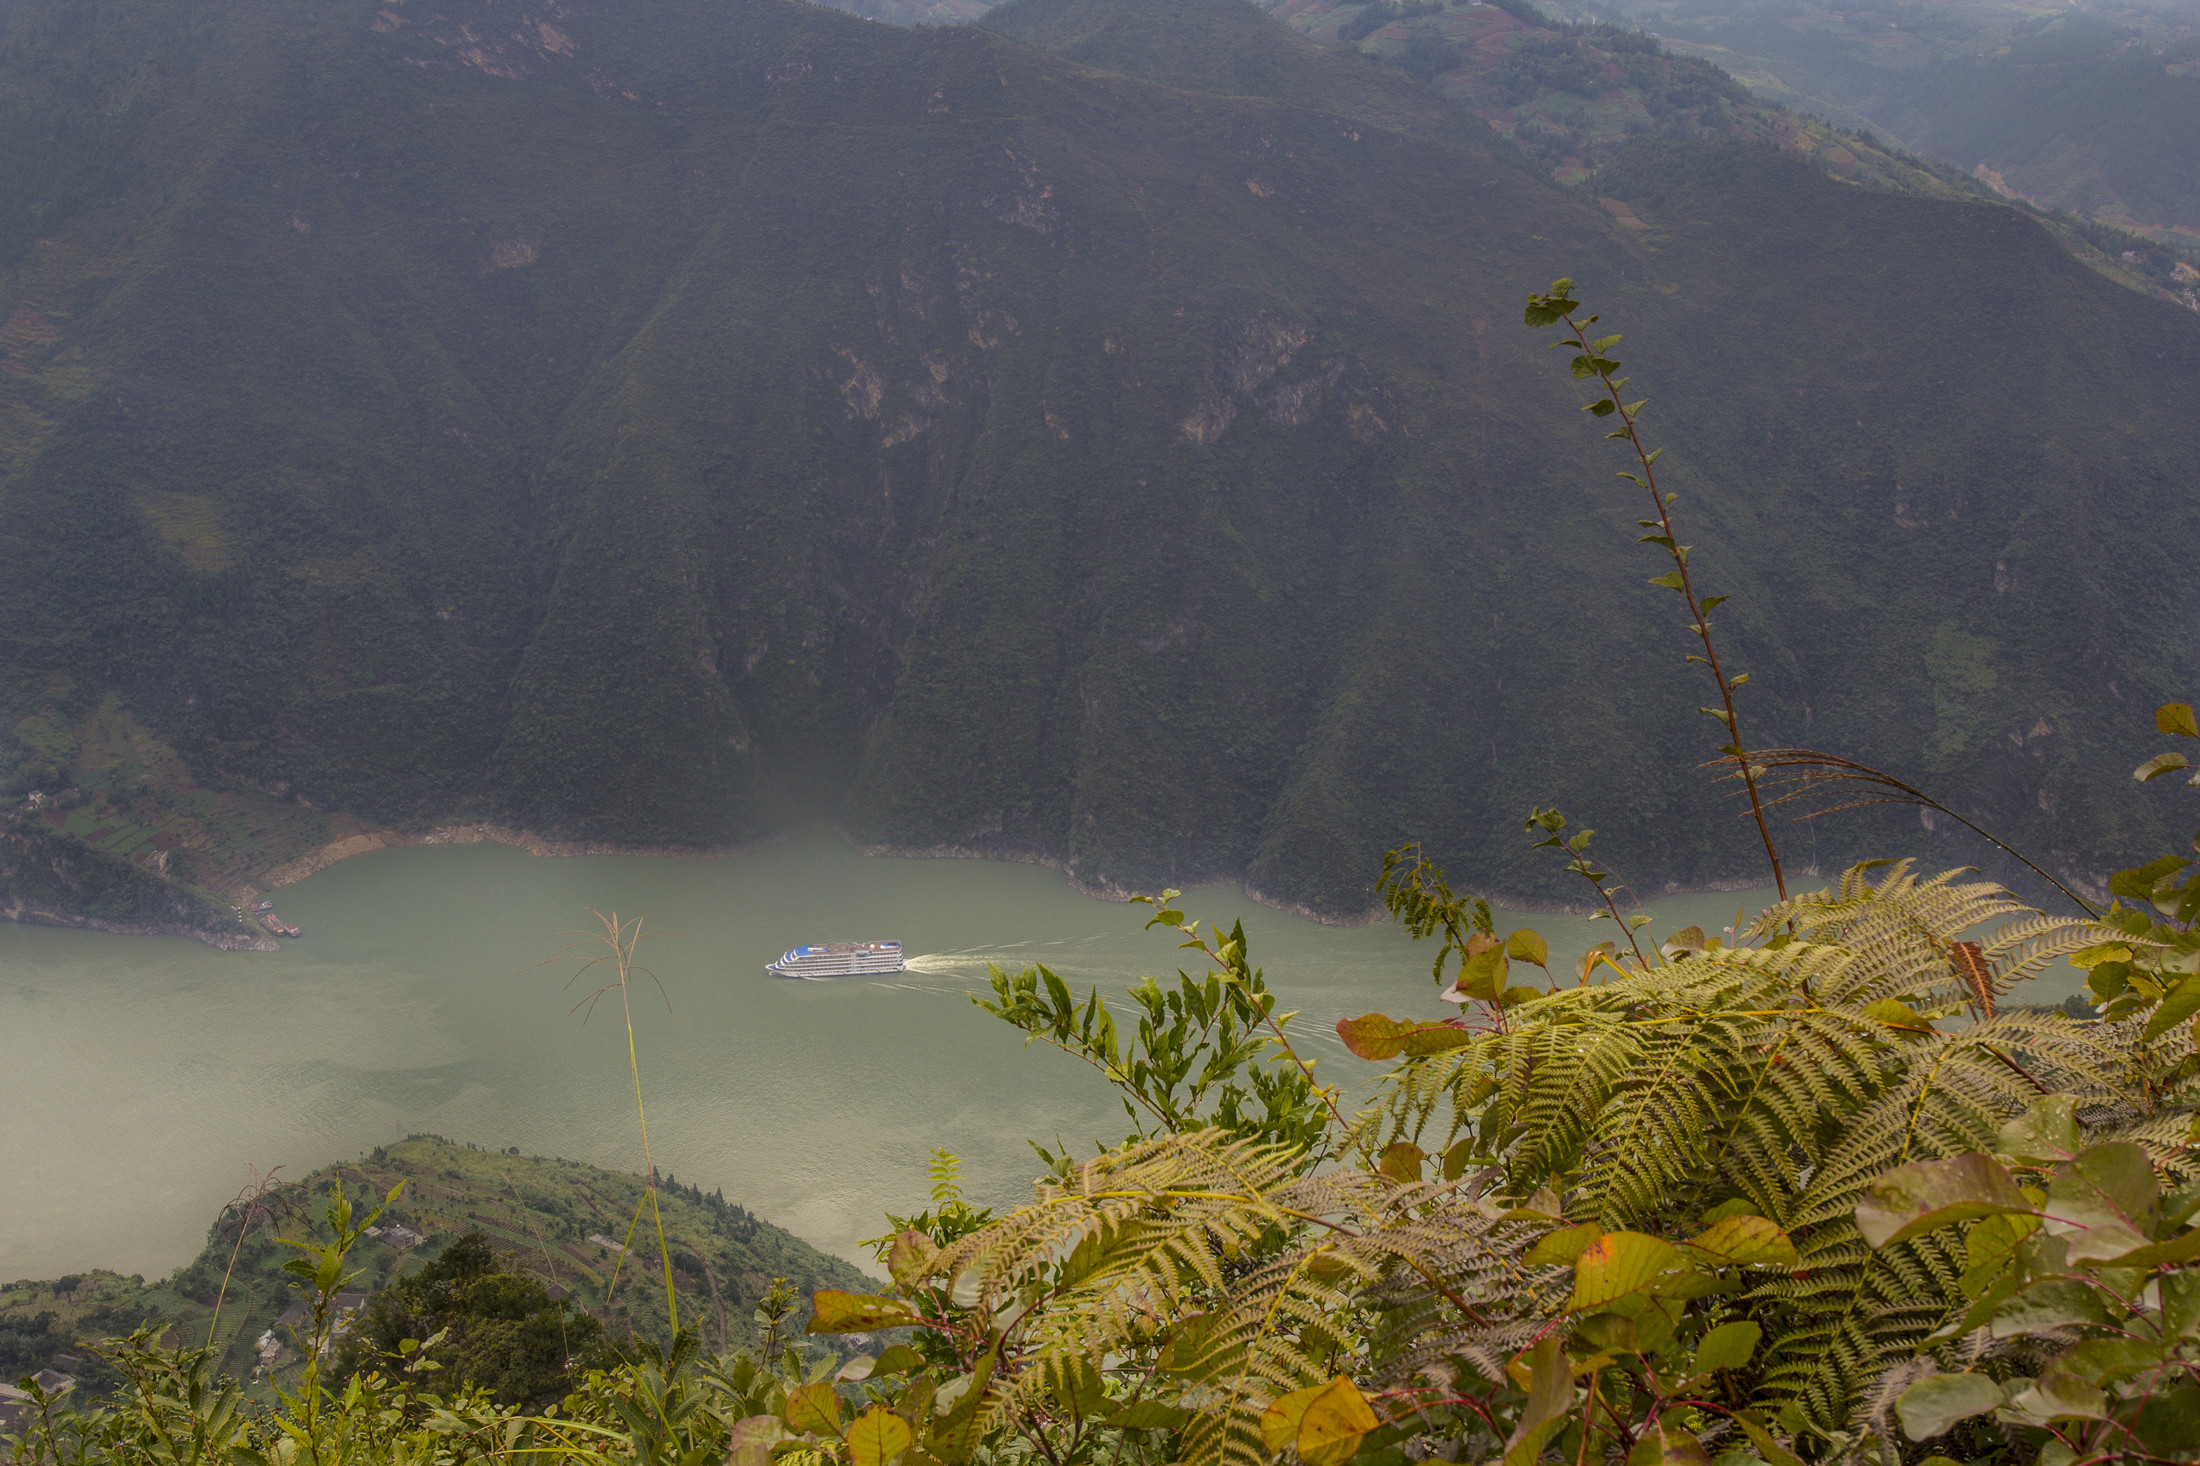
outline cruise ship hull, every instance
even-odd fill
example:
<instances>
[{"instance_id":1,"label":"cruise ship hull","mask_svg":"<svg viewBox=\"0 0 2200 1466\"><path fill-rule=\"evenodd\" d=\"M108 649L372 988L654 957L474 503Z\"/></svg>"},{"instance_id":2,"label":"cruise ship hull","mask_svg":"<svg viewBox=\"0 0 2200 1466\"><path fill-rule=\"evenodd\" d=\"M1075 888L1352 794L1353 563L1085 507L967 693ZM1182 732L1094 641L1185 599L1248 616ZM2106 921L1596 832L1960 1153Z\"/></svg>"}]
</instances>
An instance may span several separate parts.
<instances>
[{"instance_id":1,"label":"cruise ship hull","mask_svg":"<svg viewBox=\"0 0 2200 1466\"><path fill-rule=\"evenodd\" d=\"M893 974L906 970L900 942L861 942L805 945L791 950L765 969L770 976L809 980Z\"/></svg>"}]
</instances>

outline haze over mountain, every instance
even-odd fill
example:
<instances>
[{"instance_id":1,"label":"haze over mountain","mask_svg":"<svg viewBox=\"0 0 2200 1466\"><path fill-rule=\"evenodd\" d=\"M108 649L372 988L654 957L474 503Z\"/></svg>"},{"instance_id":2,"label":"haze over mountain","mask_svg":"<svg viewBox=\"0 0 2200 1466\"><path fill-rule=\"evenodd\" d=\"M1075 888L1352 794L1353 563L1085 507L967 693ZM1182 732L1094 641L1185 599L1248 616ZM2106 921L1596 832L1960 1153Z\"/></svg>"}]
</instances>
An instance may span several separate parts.
<instances>
[{"instance_id":1,"label":"haze over mountain","mask_svg":"<svg viewBox=\"0 0 2200 1466\"><path fill-rule=\"evenodd\" d=\"M1585 7L1580 13L1615 13L1658 34L1668 45L1721 64L1761 94L1848 125L1864 124L1910 147L1956 164L2005 193L2180 239L2188 246L2200 240L2200 6L2142 0L2096 0L2080 8L2018 0L1943 0L1934 4L1832 5L1800 0L1624 0L1617 7Z\"/></svg>"},{"instance_id":2,"label":"haze over mountain","mask_svg":"<svg viewBox=\"0 0 2200 1466\"><path fill-rule=\"evenodd\" d=\"M1518 320L1523 292L1570 273L1626 339L1697 555L1750 688L1757 740L1831 747L1909 775L2050 862L2098 873L2165 836L2130 786L2152 706L2191 687L2194 519L2200 315L2110 284L2011 208L1866 190L1742 139L1638 140L1599 171L1600 207L1394 67L1324 49L1232 0L1117 7L1101 71L978 27L900 30L786 0L600 7L577 0L315 0L287 5L16 0L1 12L0 109L15 156L0 201L0 653L14 790L81 787L70 829L209 885L240 880L340 828L490 817L563 839L718 846L821 815L880 845L1050 858L1096 886L1243 876L1263 895L1336 916L1364 911L1382 849L1421 838L1468 883L1520 894L1558 890L1516 837L1530 804L1564 804L1643 889L1754 877L1749 838L1694 767L1711 746L1671 609L1564 368ZM1053 46L1094 32L1087 0L1022 0L990 22ZM1797 835L1799 861L1882 852L1896 826L1857 821Z\"/></svg>"}]
</instances>

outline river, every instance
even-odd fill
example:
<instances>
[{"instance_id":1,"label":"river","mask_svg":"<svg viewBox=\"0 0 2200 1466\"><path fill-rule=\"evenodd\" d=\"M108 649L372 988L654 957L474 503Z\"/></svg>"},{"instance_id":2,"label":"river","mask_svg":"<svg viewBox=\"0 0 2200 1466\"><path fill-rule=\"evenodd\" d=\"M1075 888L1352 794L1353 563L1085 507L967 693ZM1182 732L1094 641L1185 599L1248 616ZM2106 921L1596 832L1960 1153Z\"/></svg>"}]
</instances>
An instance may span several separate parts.
<instances>
[{"instance_id":1,"label":"river","mask_svg":"<svg viewBox=\"0 0 2200 1466\"><path fill-rule=\"evenodd\" d=\"M306 933L274 954L225 954L182 939L126 937L0 923L0 1278L49 1277L97 1266L158 1277L194 1256L217 1209L261 1167L293 1177L413 1132L640 1171L641 1151L616 994L582 1020L569 964L537 967L594 908L648 918L643 956L658 978L634 992L635 1027L658 1168L724 1195L825 1249L859 1260L884 1211L923 1207L928 1153L941 1146L962 1157L967 1190L989 1203L1023 1200L1039 1167L1024 1138L1067 1142L1082 1154L1126 1131L1119 1103L1095 1074L974 1008L988 965L1047 964L1075 986L1115 993L1144 973L1167 976L1178 958L1171 941L1140 930L1144 909L1090 899L1044 868L989 862L865 857L819 834L732 858L538 858L498 845L404 847L355 856L276 894L281 915ZM1330 1031L1336 1019L1369 1011L1437 1015L1426 957L1394 924L1332 928L1253 905L1234 887L1190 892L1180 904L1195 918L1245 921L1252 951L1330 1078L1367 1076ZM900 938L914 970L890 979L798 983L766 977L762 966L799 941ZM1721 927L1766 892L1669 898L1657 904L1661 922ZM1509 917L1545 932L1558 970L1613 927L1564 916Z\"/></svg>"}]
</instances>

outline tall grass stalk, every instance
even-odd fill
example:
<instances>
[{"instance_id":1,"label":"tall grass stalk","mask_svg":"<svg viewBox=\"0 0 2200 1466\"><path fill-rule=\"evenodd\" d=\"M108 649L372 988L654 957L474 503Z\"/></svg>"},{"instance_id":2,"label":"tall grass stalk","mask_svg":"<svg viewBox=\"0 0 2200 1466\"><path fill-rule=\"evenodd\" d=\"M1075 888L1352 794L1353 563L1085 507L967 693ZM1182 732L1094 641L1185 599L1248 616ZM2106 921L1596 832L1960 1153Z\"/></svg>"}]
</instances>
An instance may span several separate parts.
<instances>
[{"instance_id":1,"label":"tall grass stalk","mask_svg":"<svg viewBox=\"0 0 2200 1466\"><path fill-rule=\"evenodd\" d=\"M670 1327L676 1337L679 1329L674 1278L657 1198L656 1174L650 1146L631 1005L630 987L637 976L646 977L666 996L654 972L635 961L635 953L644 934L644 917L623 921L615 910L608 914L588 908L602 929L565 932L575 940L538 966L577 959L581 964L567 983L568 990L590 972L609 971L610 978L580 998L569 1012L581 1012L585 1023L599 1000L616 990L620 1000L645 1161L645 1190L627 1230L605 1294L606 1308L615 1294L619 1273L631 1248L644 1206L650 1211L659 1245Z\"/></svg>"},{"instance_id":2,"label":"tall grass stalk","mask_svg":"<svg viewBox=\"0 0 2200 1466\"><path fill-rule=\"evenodd\" d=\"M223 1211L224 1216L234 1212L238 1219L238 1233L227 1264L209 1323L206 1347L211 1348L242 1244L258 1221L273 1218L273 1209L267 1202L270 1193L277 1189L276 1177L281 1168L277 1166L264 1174L253 1169L253 1178Z\"/></svg>"}]
</instances>

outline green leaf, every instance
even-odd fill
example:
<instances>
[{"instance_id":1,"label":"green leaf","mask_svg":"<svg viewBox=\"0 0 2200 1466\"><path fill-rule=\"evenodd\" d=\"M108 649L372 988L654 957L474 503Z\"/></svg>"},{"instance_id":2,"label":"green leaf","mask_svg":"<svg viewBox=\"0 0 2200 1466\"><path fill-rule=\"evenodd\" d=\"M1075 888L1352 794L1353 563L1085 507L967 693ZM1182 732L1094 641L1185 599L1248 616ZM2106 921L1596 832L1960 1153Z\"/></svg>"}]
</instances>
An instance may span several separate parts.
<instances>
[{"instance_id":1,"label":"green leaf","mask_svg":"<svg viewBox=\"0 0 2200 1466\"><path fill-rule=\"evenodd\" d=\"M915 1230L904 1230L895 1237L888 1256L888 1270L896 1286L906 1292L912 1290L936 1271L939 1248L930 1238Z\"/></svg>"},{"instance_id":2,"label":"green leaf","mask_svg":"<svg viewBox=\"0 0 2200 1466\"><path fill-rule=\"evenodd\" d=\"M1707 945L1705 935L1701 926L1691 925L1679 929L1670 934L1666 940L1660 944L1660 953L1670 959L1686 952L1703 951Z\"/></svg>"},{"instance_id":3,"label":"green leaf","mask_svg":"<svg viewBox=\"0 0 2200 1466\"><path fill-rule=\"evenodd\" d=\"M2155 886L2166 876L2193 864L2192 860L2176 856L2165 856L2138 868L2118 872L2111 878L2110 889L2112 895L2135 900L2150 900ZM2139 933L2144 934L2145 927L2142 923Z\"/></svg>"},{"instance_id":4,"label":"green leaf","mask_svg":"<svg viewBox=\"0 0 2200 1466\"><path fill-rule=\"evenodd\" d=\"M1472 952L1464 958L1459 976L1455 985L1458 991L1472 998L1493 1002L1505 985L1509 969L1509 962L1504 945L1493 945L1477 952Z\"/></svg>"},{"instance_id":5,"label":"green leaf","mask_svg":"<svg viewBox=\"0 0 2200 1466\"><path fill-rule=\"evenodd\" d=\"M1614 403L1608 399L1600 399L1585 406L1583 410L1601 418L1611 416L1616 410Z\"/></svg>"},{"instance_id":6,"label":"green leaf","mask_svg":"<svg viewBox=\"0 0 2200 1466\"><path fill-rule=\"evenodd\" d=\"M1120 1408L1105 1421L1106 1425L1119 1429L1178 1429L1189 1423L1193 1414L1187 1410L1151 1401L1142 1401Z\"/></svg>"},{"instance_id":7,"label":"green leaf","mask_svg":"<svg viewBox=\"0 0 2200 1466\"><path fill-rule=\"evenodd\" d=\"M2091 1147L2059 1168L2049 1183L2044 1211L2048 1233L2069 1238L2068 1260L2073 1263L2114 1258L2149 1243L2160 1194L2147 1153L2136 1145L2118 1142Z\"/></svg>"},{"instance_id":8,"label":"green leaf","mask_svg":"<svg viewBox=\"0 0 2200 1466\"><path fill-rule=\"evenodd\" d=\"M2030 1214L2034 1211L2000 1166L1984 1155L1968 1154L1947 1160L1910 1163L1883 1174L1871 1186L1856 1210L1857 1227L1871 1246L1881 1249L1957 1222L2000 1213Z\"/></svg>"},{"instance_id":9,"label":"green leaf","mask_svg":"<svg viewBox=\"0 0 2200 1466\"><path fill-rule=\"evenodd\" d=\"M2195 738L2200 738L2200 722L2196 722L2194 708L2188 703L2170 703L2158 708L2155 715L2155 724L2158 731L2165 734Z\"/></svg>"},{"instance_id":10,"label":"green leaf","mask_svg":"<svg viewBox=\"0 0 2200 1466\"><path fill-rule=\"evenodd\" d=\"M1556 1230L1541 1239L1524 1255L1523 1262L1529 1266L1573 1266L1585 1248L1601 1234L1602 1230L1595 1222L1585 1222Z\"/></svg>"},{"instance_id":11,"label":"green leaf","mask_svg":"<svg viewBox=\"0 0 2200 1466\"><path fill-rule=\"evenodd\" d=\"M777 1416L759 1415L744 1418L735 1422L729 1430L727 1466L769 1466L772 1447L789 1436L785 1426Z\"/></svg>"},{"instance_id":12,"label":"green leaf","mask_svg":"<svg viewBox=\"0 0 2200 1466\"><path fill-rule=\"evenodd\" d=\"M1996 1142L1997 1152L2021 1161L2049 1164L2067 1160L2077 1153L2080 1147L2079 1131L2075 1116L2076 1099L2068 1095L2046 1095L2034 1100L2024 1113L2001 1127Z\"/></svg>"},{"instance_id":13,"label":"green leaf","mask_svg":"<svg viewBox=\"0 0 2200 1466\"><path fill-rule=\"evenodd\" d=\"M1715 1266L1735 1265L1795 1268L1800 1266L1799 1254L1786 1233L1773 1222L1758 1216L1736 1215L1717 1222L1703 1233L1685 1244L1690 1251L1703 1255L1699 1259Z\"/></svg>"},{"instance_id":14,"label":"green leaf","mask_svg":"<svg viewBox=\"0 0 2200 1466\"><path fill-rule=\"evenodd\" d=\"M1507 957L1511 960L1524 961L1540 967L1547 967L1549 955L1547 941L1533 929L1519 928L1508 935L1505 948Z\"/></svg>"},{"instance_id":15,"label":"green leaf","mask_svg":"<svg viewBox=\"0 0 2200 1466\"><path fill-rule=\"evenodd\" d=\"M1504 1466L1528 1466L1539 1458L1543 1444L1572 1412L1575 1396L1572 1371L1559 1335L1551 1333L1518 1360L1528 1374L1527 1399L1503 1454Z\"/></svg>"},{"instance_id":16,"label":"green leaf","mask_svg":"<svg viewBox=\"0 0 2200 1466\"><path fill-rule=\"evenodd\" d=\"M2160 1292L2164 1337L2173 1340L2186 1340L2200 1323L2200 1274L2189 1270L2181 1270L2158 1277L2157 1284Z\"/></svg>"},{"instance_id":17,"label":"green leaf","mask_svg":"<svg viewBox=\"0 0 2200 1466\"><path fill-rule=\"evenodd\" d=\"M813 1297L814 1314L805 1331L810 1334L862 1332L921 1324L922 1319L902 1300L871 1295L860 1295L838 1290L820 1290Z\"/></svg>"},{"instance_id":18,"label":"green leaf","mask_svg":"<svg viewBox=\"0 0 2200 1466\"><path fill-rule=\"evenodd\" d=\"M2133 1430L2142 1445L2157 1455L2200 1450L2200 1389L2188 1384L2155 1392L2141 1405L2133 1421Z\"/></svg>"},{"instance_id":19,"label":"green leaf","mask_svg":"<svg viewBox=\"0 0 2200 1466\"><path fill-rule=\"evenodd\" d=\"M1959 1284L1966 1295L1975 1298L1982 1296L2007 1265L2017 1245L2039 1227L2039 1218L1997 1214L1980 1220L1970 1230L1965 1239L1967 1269Z\"/></svg>"},{"instance_id":20,"label":"green leaf","mask_svg":"<svg viewBox=\"0 0 2200 1466\"><path fill-rule=\"evenodd\" d=\"M1108 1405L1103 1378L1091 1361L1080 1355L1055 1355L1045 1361L1045 1372L1048 1377L1051 1397L1064 1413L1073 1419L1082 1420L1100 1415Z\"/></svg>"},{"instance_id":21,"label":"green leaf","mask_svg":"<svg viewBox=\"0 0 2200 1466\"><path fill-rule=\"evenodd\" d=\"M2042 1422L2072 1418L2098 1419L2105 1414L2106 1398L2100 1386L2052 1364L2029 1386L2008 1401L2010 1409Z\"/></svg>"},{"instance_id":22,"label":"green leaf","mask_svg":"<svg viewBox=\"0 0 2200 1466\"><path fill-rule=\"evenodd\" d=\"M1695 1436L1676 1427L1669 1427L1662 1418L1645 1428L1626 1459L1628 1466L1712 1466L1711 1459Z\"/></svg>"},{"instance_id":23,"label":"green leaf","mask_svg":"<svg viewBox=\"0 0 2200 1466\"><path fill-rule=\"evenodd\" d=\"M2144 1039L2150 1041L2200 1012L2200 973L2185 977L2174 986L2162 1000L2149 1020L2144 1031Z\"/></svg>"},{"instance_id":24,"label":"green leaf","mask_svg":"<svg viewBox=\"0 0 2200 1466\"><path fill-rule=\"evenodd\" d=\"M2103 1002L2116 997L2129 989L2132 966L2129 962L2101 962L2089 970L2086 985L2088 990Z\"/></svg>"},{"instance_id":25,"label":"green leaf","mask_svg":"<svg viewBox=\"0 0 2200 1466\"><path fill-rule=\"evenodd\" d=\"M2127 1252L2105 1257L2082 1259L2078 1265L2117 1268L2160 1268L2189 1262L2200 1257L2200 1230L2192 1230L2166 1241L2147 1244Z\"/></svg>"},{"instance_id":26,"label":"green leaf","mask_svg":"<svg viewBox=\"0 0 2200 1466\"><path fill-rule=\"evenodd\" d=\"M1679 570L1650 578L1647 583L1652 585L1679 591L1684 588L1684 580Z\"/></svg>"},{"instance_id":27,"label":"green leaf","mask_svg":"<svg viewBox=\"0 0 2200 1466\"><path fill-rule=\"evenodd\" d=\"M869 1378L883 1378L905 1373L924 1367L926 1361L922 1351L910 1345L898 1343L890 1346L881 1353L871 1368Z\"/></svg>"},{"instance_id":28,"label":"green leaf","mask_svg":"<svg viewBox=\"0 0 2200 1466\"><path fill-rule=\"evenodd\" d=\"M882 1405L874 1405L862 1413L848 1428L846 1436L848 1466L888 1466L913 1443L914 1433L908 1422Z\"/></svg>"},{"instance_id":29,"label":"green leaf","mask_svg":"<svg viewBox=\"0 0 2200 1466\"><path fill-rule=\"evenodd\" d=\"M1474 1035L1465 1029L1442 1024L1393 1019L1381 1014L1370 1013L1355 1019L1340 1020L1336 1027L1347 1048L1358 1058L1379 1061L1404 1055L1424 1056L1466 1046L1474 1042Z\"/></svg>"},{"instance_id":30,"label":"green leaf","mask_svg":"<svg viewBox=\"0 0 2200 1466\"><path fill-rule=\"evenodd\" d=\"M2142 782L2149 781L2163 774L2183 770L2191 766L2184 755L2172 752L2157 755L2139 766L2134 772L2134 778Z\"/></svg>"},{"instance_id":31,"label":"green leaf","mask_svg":"<svg viewBox=\"0 0 2200 1466\"><path fill-rule=\"evenodd\" d=\"M1596 1309L1649 1286L1662 1274L1684 1264L1683 1254L1673 1244L1647 1234L1624 1231L1606 1234L1591 1242L1575 1260L1575 1282L1565 1311L1578 1312Z\"/></svg>"},{"instance_id":32,"label":"green leaf","mask_svg":"<svg viewBox=\"0 0 2200 1466\"><path fill-rule=\"evenodd\" d=\"M1476 1141L1471 1136L1456 1142L1445 1152L1442 1168L1443 1178L1448 1181L1459 1179L1473 1162Z\"/></svg>"},{"instance_id":33,"label":"green leaf","mask_svg":"<svg viewBox=\"0 0 2200 1466\"><path fill-rule=\"evenodd\" d=\"M2164 1358L2163 1346L2156 1340L2112 1337L2092 1339L2079 1343L2051 1362L2049 1368L2062 1370L2097 1384L2137 1374L2160 1364Z\"/></svg>"},{"instance_id":34,"label":"green leaf","mask_svg":"<svg viewBox=\"0 0 2200 1466\"><path fill-rule=\"evenodd\" d=\"M2075 1324L2103 1325L2110 1319L2108 1310L2097 1287L2077 1279L2060 1277L2041 1280L2001 1304L1988 1322L1993 1338L2005 1338L2037 1333Z\"/></svg>"},{"instance_id":35,"label":"green leaf","mask_svg":"<svg viewBox=\"0 0 2200 1466\"><path fill-rule=\"evenodd\" d=\"M1803 1466L1798 1458L1781 1446L1764 1425L1756 1412L1745 1410L1736 1412L1733 1418L1742 1428L1752 1445L1770 1466Z\"/></svg>"},{"instance_id":36,"label":"green leaf","mask_svg":"<svg viewBox=\"0 0 2200 1466\"><path fill-rule=\"evenodd\" d=\"M976 1453L984 1434L980 1424L991 1377L999 1361L998 1344L979 1357L976 1365L965 1378L968 1384L943 1416L935 1419L926 1449L931 1456L951 1466L967 1461Z\"/></svg>"},{"instance_id":37,"label":"green leaf","mask_svg":"<svg viewBox=\"0 0 2200 1466\"><path fill-rule=\"evenodd\" d=\"M1708 1331L1697 1346L1694 1369L1701 1373L1722 1369L1740 1369L1752 1357L1761 1337L1761 1327L1754 1322L1738 1321L1720 1325Z\"/></svg>"},{"instance_id":38,"label":"green leaf","mask_svg":"<svg viewBox=\"0 0 2200 1466\"><path fill-rule=\"evenodd\" d=\"M1915 1442L1939 1436L1960 1421L1993 1411L2003 1403L2004 1395L1998 1383L1980 1374L1937 1374L1909 1386L1897 1399L1895 1409L1905 1435Z\"/></svg>"},{"instance_id":39,"label":"green leaf","mask_svg":"<svg viewBox=\"0 0 2200 1466\"><path fill-rule=\"evenodd\" d=\"M1865 1016L1898 1032L1908 1039L1932 1037L1936 1032L1931 1022L1898 999L1882 998L1866 1005L1863 1010Z\"/></svg>"}]
</instances>

